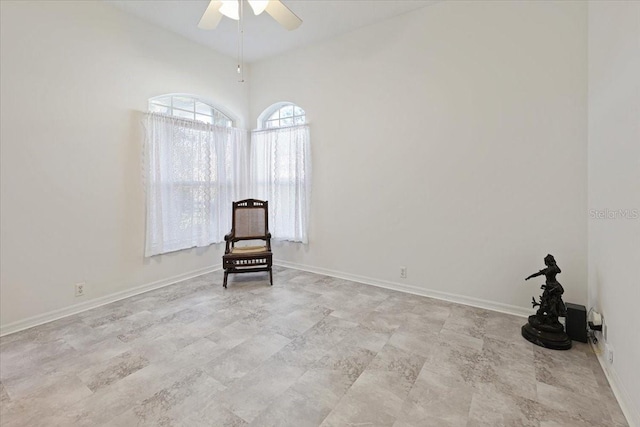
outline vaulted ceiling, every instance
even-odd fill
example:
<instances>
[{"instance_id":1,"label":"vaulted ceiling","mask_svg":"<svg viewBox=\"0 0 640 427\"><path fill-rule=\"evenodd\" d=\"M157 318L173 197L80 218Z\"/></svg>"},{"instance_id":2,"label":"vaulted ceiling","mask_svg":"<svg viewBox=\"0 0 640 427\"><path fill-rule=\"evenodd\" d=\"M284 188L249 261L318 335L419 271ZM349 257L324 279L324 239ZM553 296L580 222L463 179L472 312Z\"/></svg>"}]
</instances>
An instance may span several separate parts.
<instances>
[{"instance_id":1,"label":"vaulted ceiling","mask_svg":"<svg viewBox=\"0 0 640 427\"><path fill-rule=\"evenodd\" d=\"M250 8L246 7L244 31L244 60L249 63L270 57L286 51L314 43L368 25L433 4L440 0L283 0L284 4L303 20L303 24L296 30L287 31L265 13L255 17ZM238 22L225 17L214 31L201 30L197 26L201 16L209 4L209 0L104 0L120 9L200 43L228 56L236 57L238 48Z\"/></svg>"}]
</instances>

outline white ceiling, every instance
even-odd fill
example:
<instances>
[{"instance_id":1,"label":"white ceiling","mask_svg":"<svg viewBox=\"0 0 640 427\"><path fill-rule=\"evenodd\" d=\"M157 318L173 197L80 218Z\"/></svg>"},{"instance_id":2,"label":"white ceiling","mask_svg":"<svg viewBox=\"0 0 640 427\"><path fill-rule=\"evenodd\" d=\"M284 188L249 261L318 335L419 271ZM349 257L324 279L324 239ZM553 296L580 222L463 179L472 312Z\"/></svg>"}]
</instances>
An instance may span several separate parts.
<instances>
[{"instance_id":1,"label":"white ceiling","mask_svg":"<svg viewBox=\"0 0 640 427\"><path fill-rule=\"evenodd\" d=\"M303 24L297 29L292 31L285 30L266 13L254 17L249 7L245 8L244 59L249 63L279 54L285 51L317 42L368 25L433 4L440 0L283 0L284 4L303 20ZM220 53L236 58L238 48L238 34L237 21L224 17L216 29L209 31L199 29L197 25L210 0L104 0L122 10L212 48Z\"/></svg>"}]
</instances>

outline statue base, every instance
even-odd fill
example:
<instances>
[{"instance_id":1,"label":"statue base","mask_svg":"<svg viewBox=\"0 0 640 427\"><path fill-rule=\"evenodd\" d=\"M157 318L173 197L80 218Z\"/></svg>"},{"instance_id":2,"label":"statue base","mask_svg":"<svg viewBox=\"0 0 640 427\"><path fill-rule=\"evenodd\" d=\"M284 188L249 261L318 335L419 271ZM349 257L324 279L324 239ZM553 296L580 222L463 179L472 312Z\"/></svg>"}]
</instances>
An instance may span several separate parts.
<instances>
[{"instance_id":1,"label":"statue base","mask_svg":"<svg viewBox=\"0 0 640 427\"><path fill-rule=\"evenodd\" d=\"M561 323L551 324L547 324L541 323L535 315L529 316L529 322L521 327L522 336L529 341L539 346L552 349L561 350L567 350L571 348L572 344L571 340L566 333Z\"/></svg>"}]
</instances>

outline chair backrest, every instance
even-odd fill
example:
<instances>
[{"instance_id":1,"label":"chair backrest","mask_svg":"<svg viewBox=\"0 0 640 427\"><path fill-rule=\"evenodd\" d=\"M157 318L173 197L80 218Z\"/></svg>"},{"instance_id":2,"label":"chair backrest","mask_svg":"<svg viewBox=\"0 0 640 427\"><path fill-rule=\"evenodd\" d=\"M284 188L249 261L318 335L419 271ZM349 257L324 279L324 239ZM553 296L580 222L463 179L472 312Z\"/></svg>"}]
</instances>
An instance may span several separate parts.
<instances>
[{"instance_id":1,"label":"chair backrest","mask_svg":"<svg viewBox=\"0 0 640 427\"><path fill-rule=\"evenodd\" d=\"M233 203L233 227L235 239L241 240L264 239L268 231L268 202L254 199L247 199Z\"/></svg>"}]
</instances>

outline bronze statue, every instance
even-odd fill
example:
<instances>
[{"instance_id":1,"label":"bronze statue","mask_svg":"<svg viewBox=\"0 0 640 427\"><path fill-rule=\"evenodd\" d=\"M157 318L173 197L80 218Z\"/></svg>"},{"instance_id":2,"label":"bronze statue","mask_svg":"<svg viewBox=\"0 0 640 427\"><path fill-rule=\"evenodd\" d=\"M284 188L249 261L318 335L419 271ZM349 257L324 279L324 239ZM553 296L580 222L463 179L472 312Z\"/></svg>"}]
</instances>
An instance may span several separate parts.
<instances>
[{"instance_id":1,"label":"bronze statue","mask_svg":"<svg viewBox=\"0 0 640 427\"><path fill-rule=\"evenodd\" d=\"M540 297L540 303L536 302L535 298L531 298L533 307L539 307L535 315L529 316L529 320L527 324L522 327L522 335L528 340L533 343L544 347L558 349L567 349L571 348L571 341L565 332L564 327L558 320L559 317L566 317L566 308L562 299L564 289L560 283L556 280L556 275L562 272L556 263L555 259L552 255L548 254L544 259L546 267L538 272L528 276L525 280L544 275L546 279L545 284L541 285L543 293Z\"/></svg>"},{"instance_id":2,"label":"bronze statue","mask_svg":"<svg viewBox=\"0 0 640 427\"><path fill-rule=\"evenodd\" d=\"M549 254L543 259L547 267L527 277L525 281L538 276L544 275L546 279L545 284L541 285L541 289L543 289L543 293L540 297L540 303L536 302L534 297L532 303L534 307L539 306L536 315L537 319L542 323L549 324L559 324L558 317L566 317L566 309L562 297L564 289L560 283L556 279L556 275L562 272L557 265L553 256Z\"/></svg>"}]
</instances>

